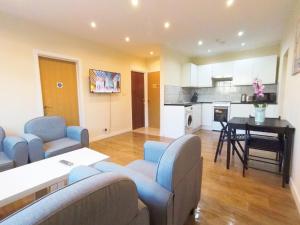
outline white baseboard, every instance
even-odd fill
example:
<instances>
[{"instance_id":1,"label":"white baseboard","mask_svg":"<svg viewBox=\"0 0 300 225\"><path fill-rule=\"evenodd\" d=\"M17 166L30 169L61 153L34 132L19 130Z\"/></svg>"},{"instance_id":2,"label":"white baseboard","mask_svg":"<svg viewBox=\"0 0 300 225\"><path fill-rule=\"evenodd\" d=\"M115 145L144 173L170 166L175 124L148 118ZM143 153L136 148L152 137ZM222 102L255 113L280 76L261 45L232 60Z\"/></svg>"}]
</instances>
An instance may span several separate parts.
<instances>
[{"instance_id":1,"label":"white baseboard","mask_svg":"<svg viewBox=\"0 0 300 225\"><path fill-rule=\"evenodd\" d=\"M290 188L294 199L299 213L300 215L300 194L297 189L294 182L293 181L292 176L290 179Z\"/></svg>"},{"instance_id":2,"label":"white baseboard","mask_svg":"<svg viewBox=\"0 0 300 225\"><path fill-rule=\"evenodd\" d=\"M103 139L118 135L124 133L132 131L133 130L129 128L127 129L121 130L112 132L105 134L94 137L91 138L90 141L91 142L97 141Z\"/></svg>"}]
</instances>

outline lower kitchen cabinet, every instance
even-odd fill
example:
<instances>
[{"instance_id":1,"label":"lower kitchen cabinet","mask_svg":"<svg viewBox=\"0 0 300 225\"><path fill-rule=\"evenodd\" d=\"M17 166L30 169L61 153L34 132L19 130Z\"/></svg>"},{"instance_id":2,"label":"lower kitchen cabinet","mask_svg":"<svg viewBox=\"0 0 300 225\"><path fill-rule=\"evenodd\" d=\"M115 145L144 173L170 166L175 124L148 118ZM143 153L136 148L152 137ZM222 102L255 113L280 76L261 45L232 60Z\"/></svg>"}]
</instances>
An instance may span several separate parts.
<instances>
[{"instance_id":1,"label":"lower kitchen cabinet","mask_svg":"<svg viewBox=\"0 0 300 225\"><path fill-rule=\"evenodd\" d=\"M203 103L202 106L202 129L208 130L212 130L213 116L213 104L211 103Z\"/></svg>"},{"instance_id":2,"label":"lower kitchen cabinet","mask_svg":"<svg viewBox=\"0 0 300 225\"><path fill-rule=\"evenodd\" d=\"M202 118L202 104L194 104L192 107L192 119L193 117L192 127L193 131L196 131L200 129L201 128Z\"/></svg>"},{"instance_id":3,"label":"lower kitchen cabinet","mask_svg":"<svg viewBox=\"0 0 300 225\"><path fill-rule=\"evenodd\" d=\"M244 117L255 116L255 108L253 104L231 104L230 111L230 118L237 117ZM273 105L268 105L266 109L266 117L272 118L276 118L279 117L279 108L277 104L271 104Z\"/></svg>"}]
</instances>

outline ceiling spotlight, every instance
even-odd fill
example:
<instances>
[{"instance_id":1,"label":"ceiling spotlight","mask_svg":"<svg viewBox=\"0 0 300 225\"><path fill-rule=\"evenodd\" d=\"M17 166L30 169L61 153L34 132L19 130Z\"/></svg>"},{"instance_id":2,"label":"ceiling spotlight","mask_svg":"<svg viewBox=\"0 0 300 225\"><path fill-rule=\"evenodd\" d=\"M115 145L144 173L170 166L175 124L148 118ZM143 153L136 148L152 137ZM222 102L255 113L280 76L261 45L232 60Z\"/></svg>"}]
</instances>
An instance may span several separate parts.
<instances>
[{"instance_id":1,"label":"ceiling spotlight","mask_svg":"<svg viewBox=\"0 0 300 225\"><path fill-rule=\"evenodd\" d=\"M212 50L208 49L208 53L211 53L211 51Z\"/></svg>"},{"instance_id":2,"label":"ceiling spotlight","mask_svg":"<svg viewBox=\"0 0 300 225\"><path fill-rule=\"evenodd\" d=\"M244 31L239 31L238 34L239 38L240 37L244 35Z\"/></svg>"},{"instance_id":3,"label":"ceiling spotlight","mask_svg":"<svg viewBox=\"0 0 300 225\"><path fill-rule=\"evenodd\" d=\"M198 43L199 46L203 45L203 41L199 40Z\"/></svg>"},{"instance_id":4,"label":"ceiling spotlight","mask_svg":"<svg viewBox=\"0 0 300 225\"><path fill-rule=\"evenodd\" d=\"M154 52L152 51L150 51L150 55L154 55Z\"/></svg>"},{"instance_id":5,"label":"ceiling spotlight","mask_svg":"<svg viewBox=\"0 0 300 225\"><path fill-rule=\"evenodd\" d=\"M96 23L94 21L90 23L90 25L92 28L96 28Z\"/></svg>"},{"instance_id":6,"label":"ceiling spotlight","mask_svg":"<svg viewBox=\"0 0 300 225\"><path fill-rule=\"evenodd\" d=\"M139 5L139 1L137 0L131 0L131 2L132 6L137 7Z\"/></svg>"},{"instance_id":7,"label":"ceiling spotlight","mask_svg":"<svg viewBox=\"0 0 300 225\"><path fill-rule=\"evenodd\" d=\"M244 42L240 44L242 45L241 46L243 47L247 44Z\"/></svg>"},{"instance_id":8,"label":"ceiling spotlight","mask_svg":"<svg viewBox=\"0 0 300 225\"><path fill-rule=\"evenodd\" d=\"M234 0L227 0L226 3L227 7L231 7L234 3Z\"/></svg>"},{"instance_id":9,"label":"ceiling spotlight","mask_svg":"<svg viewBox=\"0 0 300 225\"><path fill-rule=\"evenodd\" d=\"M167 29L170 27L170 23L169 22L165 22L164 24L164 28Z\"/></svg>"},{"instance_id":10,"label":"ceiling spotlight","mask_svg":"<svg viewBox=\"0 0 300 225\"><path fill-rule=\"evenodd\" d=\"M130 42L130 37L125 37L125 41L128 42Z\"/></svg>"}]
</instances>

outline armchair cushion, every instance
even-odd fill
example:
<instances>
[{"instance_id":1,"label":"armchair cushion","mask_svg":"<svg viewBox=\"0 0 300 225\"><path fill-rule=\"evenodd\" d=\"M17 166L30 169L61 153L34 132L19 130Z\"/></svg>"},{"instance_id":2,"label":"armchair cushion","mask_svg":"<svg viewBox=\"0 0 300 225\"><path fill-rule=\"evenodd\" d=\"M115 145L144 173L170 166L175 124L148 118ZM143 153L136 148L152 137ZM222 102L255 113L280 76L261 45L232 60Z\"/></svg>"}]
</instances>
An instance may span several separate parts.
<instances>
[{"instance_id":1,"label":"armchair cushion","mask_svg":"<svg viewBox=\"0 0 300 225\"><path fill-rule=\"evenodd\" d=\"M66 136L66 126L65 121L62 117L56 116L44 116L46 117L41 117L28 121L25 125L25 130L24 128L25 133L30 133L35 135L39 137L44 141L42 142L47 142L63 138Z\"/></svg>"},{"instance_id":2,"label":"armchair cushion","mask_svg":"<svg viewBox=\"0 0 300 225\"><path fill-rule=\"evenodd\" d=\"M27 164L28 160L28 149L27 142L22 138L18 137L14 137L10 136L11 137L5 137L3 141L3 152L7 155L9 159L13 160L15 164L15 166L21 166Z\"/></svg>"},{"instance_id":3,"label":"armchair cushion","mask_svg":"<svg viewBox=\"0 0 300 225\"><path fill-rule=\"evenodd\" d=\"M10 169L12 169L14 166L14 164L13 160L9 159L5 153L1 151L0 152L0 172Z\"/></svg>"},{"instance_id":4,"label":"armchair cushion","mask_svg":"<svg viewBox=\"0 0 300 225\"><path fill-rule=\"evenodd\" d=\"M44 159L45 155L43 150L43 143L42 139L35 135L31 134L23 134L22 137L26 140L28 144L29 160L31 162L33 162Z\"/></svg>"},{"instance_id":5,"label":"armchair cushion","mask_svg":"<svg viewBox=\"0 0 300 225\"><path fill-rule=\"evenodd\" d=\"M144 159L151 162L158 163L160 159L164 153L169 144L161 142L153 141L146 141L144 145Z\"/></svg>"},{"instance_id":6,"label":"armchair cushion","mask_svg":"<svg viewBox=\"0 0 300 225\"><path fill-rule=\"evenodd\" d=\"M126 167L131 169L142 174L147 177L154 181L155 181L157 168L157 165L158 164L143 160L136 160L127 165Z\"/></svg>"},{"instance_id":7,"label":"armchair cushion","mask_svg":"<svg viewBox=\"0 0 300 225\"><path fill-rule=\"evenodd\" d=\"M43 148L45 152L45 158L47 158L58 155L66 153L77 149L81 148L81 146L80 142L69 138L62 138L60 139L48 142L44 144Z\"/></svg>"},{"instance_id":8,"label":"armchair cushion","mask_svg":"<svg viewBox=\"0 0 300 225\"><path fill-rule=\"evenodd\" d=\"M88 147L89 145L89 137L88 130L84 128L77 126L71 126L67 127L67 137L68 137L74 140L79 141L82 145L84 147Z\"/></svg>"},{"instance_id":9,"label":"armchair cushion","mask_svg":"<svg viewBox=\"0 0 300 225\"><path fill-rule=\"evenodd\" d=\"M78 166L71 170L68 177L68 183L69 185L76 182L86 178L100 173L101 172L96 169L88 166Z\"/></svg>"},{"instance_id":10,"label":"armchair cushion","mask_svg":"<svg viewBox=\"0 0 300 225\"><path fill-rule=\"evenodd\" d=\"M155 225L162 224L171 225L173 216L173 194L168 191L158 184L145 176L128 168L109 162L99 162L94 165L94 167L102 172L110 172L114 171L122 174L127 176L132 179L135 183L137 187L138 193L141 200L148 206L150 213L150 224L157 224Z\"/></svg>"},{"instance_id":11,"label":"armchair cushion","mask_svg":"<svg viewBox=\"0 0 300 225\"><path fill-rule=\"evenodd\" d=\"M0 129L0 151L2 151L2 144L3 140L5 137L5 132L3 128L1 126Z\"/></svg>"}]
</instances>

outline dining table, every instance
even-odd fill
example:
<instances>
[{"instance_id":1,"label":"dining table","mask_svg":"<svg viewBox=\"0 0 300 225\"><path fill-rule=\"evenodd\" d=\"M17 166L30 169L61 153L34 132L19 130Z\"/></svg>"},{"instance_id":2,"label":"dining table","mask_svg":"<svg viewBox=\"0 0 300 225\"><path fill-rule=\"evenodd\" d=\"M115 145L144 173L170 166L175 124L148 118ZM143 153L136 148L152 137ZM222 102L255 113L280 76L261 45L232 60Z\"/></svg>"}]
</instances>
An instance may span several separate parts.
<instances>
[{"instance_id":1,"label":"dining table","mask_svg":"<svg viewBox=\"0 0 300 225\"><path fill-rule=\"evenodd\" d=\"M230 167L231 147L232 140L231 135L235 133L237 129L238 130L246 130L246 125L254 126L256 131L267 133L275 133L279 135L283 135L285 139L284 157L283 166L283 174L282 172L283 180L283 185L289 183L291 158L293 149L294 138L295 132L295 127L288 121L283 119L277 118L266 118L264 122L260 123L255 122L255 117L233 117L227 122L228 126L227 150L227 169L231 168Z\"/></svg>"}]
</instances>

